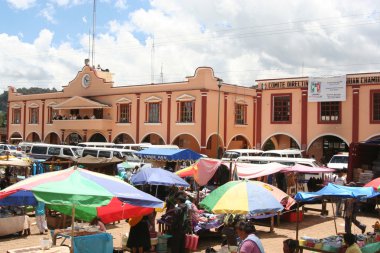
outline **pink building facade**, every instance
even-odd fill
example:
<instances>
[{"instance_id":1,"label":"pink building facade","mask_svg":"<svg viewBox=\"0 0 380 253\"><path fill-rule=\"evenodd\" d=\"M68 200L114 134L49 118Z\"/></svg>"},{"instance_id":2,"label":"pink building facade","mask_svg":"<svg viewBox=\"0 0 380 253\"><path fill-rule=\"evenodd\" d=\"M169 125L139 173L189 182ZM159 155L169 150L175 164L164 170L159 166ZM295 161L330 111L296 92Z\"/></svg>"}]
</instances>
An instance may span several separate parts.
<instances>
[{"instance_id":1,"label":"pink building facade","mask_svg":"<svg viewBox=\"0 0 380 253\"><path fill-rule=\"evenodd\" d=\"M209 67L199 67L192 76L188 77L182 82L126 86L114 86L111 73L84 66L72 81L59 92L33 95L23 95L16 93L13 87L9 87L8 114L8 142L23 140L27 141L53 143L74 143L88 141L104 141L120 143L134 143L149 142L153 144L174 144L184 148L189 148L212 157L224 149L245 148L272 149L298 148L320 160L326 159L336 152L345 151L351 142L363 141L380 136L380 73L350 74L346 75L346 100L341 102L308 102L308 77L285 79L257 80L257 88L253 88L223 83Z\"/></svg>"}]
</instances>

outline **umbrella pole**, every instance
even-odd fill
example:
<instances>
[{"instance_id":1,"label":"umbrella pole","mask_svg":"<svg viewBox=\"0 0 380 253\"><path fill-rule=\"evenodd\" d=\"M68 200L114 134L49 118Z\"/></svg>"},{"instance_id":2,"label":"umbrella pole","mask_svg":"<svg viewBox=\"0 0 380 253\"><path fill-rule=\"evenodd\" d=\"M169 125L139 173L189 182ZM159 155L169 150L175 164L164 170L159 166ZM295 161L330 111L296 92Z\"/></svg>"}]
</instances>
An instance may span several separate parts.
<instances>
[{"instance_id":1,"label":"umbrella pole","mask_svg":"<svg viewBox=\"0 0 380 253\"><path fill-rule=\"evenodd\" d=\"M335 230L336 234L338 234L337 228L336 219L335 213L334 206L333 202L331 202L333 215Z\"/></svg>"},{"instance_id":2,"label":"umbrella pole","mask_svg":"<svg viewBox=\"0 0 380 253\"><path fill-rule=\"evenodd\" d=\"M298 242L299 232L299 204L297 201L297 205L296 218L296 239Z\"/></svg>"},{"instance_id":3,"label":"umbrella pole","mask_svg":"<svg viewBox=\"0 0 380 253\"><path fill-rule=\"evenodd\" d=\"M73 205L72 208L72 223L71 238L71 247L70 252L73 253L74 251L74 231L75 215L75 205Z\"/></svg>"}]
</instances>

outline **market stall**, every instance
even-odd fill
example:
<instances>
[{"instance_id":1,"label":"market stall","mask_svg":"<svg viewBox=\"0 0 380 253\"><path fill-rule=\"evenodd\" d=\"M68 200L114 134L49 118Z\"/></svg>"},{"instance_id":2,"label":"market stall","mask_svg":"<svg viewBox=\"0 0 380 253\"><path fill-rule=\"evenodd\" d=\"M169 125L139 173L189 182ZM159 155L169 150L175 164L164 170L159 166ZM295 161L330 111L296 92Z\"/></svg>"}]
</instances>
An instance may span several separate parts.
<instances>
[{"instance_id":1,"label":"market stall","mask_svg":"<svg viewBox=\"0 0 380 253\"><path fill-rule=\"evenodd\" d=\"M21 192L47 204L52 209L64 213L71 213L72 220L71 235L72 245L74 245L75 230L74 223L75 219L84 220L88 221L98 216L98 208L103 206L106 208L114 198L120 200L119 212L123 211L122 207L123 203L144 208L149 208L162 207L162 201L151 196L116 178L93 172L75 167L70 168L62 171L50 172L32 177L20 182L0 191L0 199L6 198ZM103 251L104 253L113 251ZM75 253L82 252L77 250Z\"/></svg>"},{"instance_id":2,"label":"market stall","mask_svg":"<svg viewBox=\"0 0 380 253\"><path fill-rule=\"evenodd\" d=\"M334 200L339 199L352 199L363 200L375 197L379 195L372 187L352 187L336 185L330 183L319 191L315 192L300 192L294 197L297 201L297 215L299 212L299 203L306 203L313 200L326 198ZM305 237L301 237L300 244L300 249L314 250L318 252L337 252L338 248L342 247L342 240L338 236L338 231L336 223L334 207L332 202L335 231L336 235L331 237L327 240L318 242L311 240L306 240ZM299 233L299 229L298 214L297 216L296 238L298 241ZM347 222L351 223L353 219L345 220L347 227ZM304 244L303 241L307 241ZM332 240L329 239L333 238Z\"/></svg>"},{"instance_id":3,"label":"market stall","mask_svg":"<svg viewBox=\"0 0 380 253\"><path fill-rule=\"evenodd\" d=\"M13 212L15 211L7 208L1 208L0 211L0 236L4 236L6 235L18 233L21 235L24 229L24 225L26 217L20 207L20 212Z\"/></svg>"}]
</instances>

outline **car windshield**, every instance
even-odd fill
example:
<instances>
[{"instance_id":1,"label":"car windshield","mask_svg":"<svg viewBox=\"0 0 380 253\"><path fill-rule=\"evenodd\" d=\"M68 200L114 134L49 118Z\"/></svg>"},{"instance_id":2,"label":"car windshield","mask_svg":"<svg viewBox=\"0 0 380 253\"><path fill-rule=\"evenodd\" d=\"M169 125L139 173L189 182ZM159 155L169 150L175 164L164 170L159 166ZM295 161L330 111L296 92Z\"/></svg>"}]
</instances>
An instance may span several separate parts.
<instances>
[{"instance_id":1,"label":"car windshield","mask_svg":"<svg viewBox=\"0 0 380 253\"><path fill-rule=\"evenodd\" d=\"M331 159L330 163L348 163L348 156L335 156Z\"/></svg>"},{"instance_id":2,"label":"car windshield","mask_svg":"<svg viewBox=\"0 0 380 253\"><path fill-rule=\"evenodd\" d=\"M11 150L17 150L16 146L9 146L7 147Z\"/></svg>"},{"instance_id":3,"label":"car windshield","mask_svg":"<svg viewBox=\"0 0 380 253\"><path fill-rule=\"evenodd\" d=\"M223 158L227 158L229 159L238 158L240 156L238 152L236 152L228 151L224 153Z\"/></svg>"},{"instance_id":4,"label":"car windshield","mask_svg":"<svg viewBox=\"0 0 380 253\"><path fill-rule=\"evenodd\" d=\"M127 160L127 161L134 162L138 162L140 161L139 157L132 153L128 152L122 152L123 156L125 156Z\"/></svg>"}]
</instances>

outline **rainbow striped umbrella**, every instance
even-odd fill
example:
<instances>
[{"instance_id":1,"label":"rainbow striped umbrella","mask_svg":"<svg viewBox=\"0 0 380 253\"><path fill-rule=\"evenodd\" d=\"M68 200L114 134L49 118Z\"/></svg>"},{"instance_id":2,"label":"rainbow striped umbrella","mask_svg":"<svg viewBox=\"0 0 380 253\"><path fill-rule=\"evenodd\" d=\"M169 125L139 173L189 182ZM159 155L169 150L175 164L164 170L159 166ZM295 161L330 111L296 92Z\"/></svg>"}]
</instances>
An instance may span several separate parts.
<instances>
[{"instance_id":1,"label":"rainbow striped umbrella","mask_svg":"<svg viewBox=\"0 0 380 253\"><path fill-rule=\"evenodd\" d=\"M283 207L279 201L275 198L271 192L253 181L243 180L241 181L232 181L225 184L210 193L200 204L200 205L208 211L218 214L223 214L227 213L236 214L253 214L251 215L266 213L274 213L283 210Z\"/></svg>"},{"instance_id":2,"label":"rainbow striped umbrella","mask_svg":"<svg viewBox=\"0 0 380 253\"><path fill-rule=\"evenodd\" d=\"M380 192L380 177L379 177L375 179L366 184L365 187L373 187L375 190Z\"/></svg>"},{"instance_id":3,"label":"rainbow striped umbrella","mask_svg":"<svg viewBox=\"0 0 380 253\"><path fill-rule=\"evenodd\" d=\"M113 177L83 169L72 167L68 169L54 172L49 172L28 178L0 191L0 201L3 205L5 202L23 204L21 203L29 204L34 201L41 201L49 205L53 209L68 214L72 211L78 219L88 220L92 217L96 216L99 211L97 208L109 205L111 200L125 203L131 206L144 207L151 208L162 207L163 202L152 196L139 190L123 181Z\"/></svg>"}]
</instances>

